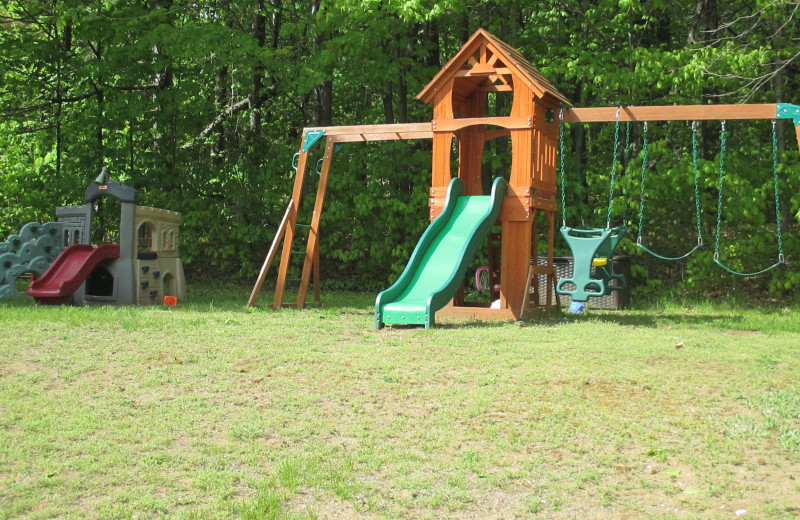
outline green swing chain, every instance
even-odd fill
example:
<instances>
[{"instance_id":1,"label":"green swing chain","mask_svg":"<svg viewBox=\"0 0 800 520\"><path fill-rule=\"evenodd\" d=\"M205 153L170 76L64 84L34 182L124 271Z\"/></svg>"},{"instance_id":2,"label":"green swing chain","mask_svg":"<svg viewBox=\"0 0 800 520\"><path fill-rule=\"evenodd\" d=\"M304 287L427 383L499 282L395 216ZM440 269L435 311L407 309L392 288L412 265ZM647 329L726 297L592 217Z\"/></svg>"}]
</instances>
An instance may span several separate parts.
<instances>
[{"instance_id":1,"label":"green swing chain","mask_svg":"<svg viewBox=\"0 0 800 520\"><path fill-rule=\"evenodd\" d=\"M722 194L723 190L724 166L724 158L726 150L726 121L721 121L721 132L720 139L721 143L720 147L719 168L718 191L717 217L716 226L715 241L714 260L718 261L719 257L720 235L723 198Z\"/></svg>"},{"instance_id":2,"label":"green swing chain","mask_svg":"<svg viewBox=\"0 0 800 520\"><path fill-rule=\"evenodd\" d=\"M631 132L631 123L629 120L626 124L626 132L625 147L623 157L623 170L627 179L627 182L625 192L626 196L624 197L625 203L623 207L623 212L622 219L623 225L627 225L627 218L629 207L627 196L631 191L631 175L629 175L627 171L630 160L631 148L630 136Z\"/></svg>"},{"instance_id":3,"label":"green swing chain","mask_svg":"<svg viewBox=\"0 0 800 520\"><path fill-rule=\"evenodd\" d=\"M698 247L703 245L701 222L701 208L699 184L698 148L697 135L697 121L692 121L692 154L694 178L696 215L696 221L698 241Z\"/></svg>"},{"instance_id":4,"label":"green swing chain","mask_svg":"<svg viewBox=\"0 0 800 520\"><path fill-rule=\"evenodd\" d=\"M639 221L637 241L637 245L641 246L644 210L645 194L645 184L648 154L648 124L645 120L643 124L643 149L642 147L643 158L642 158L640 204Z\"/></svg>"},{"instance_id":5,"label":"green swing chain","mask_svg":"<svg viewBox=\"0 0 800 520\"><path fill-rule=\"evenodd\" d=\"M563 107L559 112L560 125L559 128L559 155L560 165L561 187L562 219L563 226L566 227L566 212L565 189L566 180L565 177L564 152L564 136L565 126L563 120ZM577 191L579 201L580 217L581 225L585 227L585 214L583 184L581 176L580 165L578 165L578 187Z\"/></svg>"},{"instance_id":6,"label":"green swing chain","mask_svg":"<svg viewBox=\"0 0 800 520\"><path fill-rule=\"evenodd\" d=\"M772 120L772 134L773 138L772 142L773 152L773 168L775 205L776 215L777 238L779 254L779 263L785 263L781 229L781 216L779 196L778 154L777 125L777 120Z\"/></svg>"},{"instance_id":7,"label":"green swing chain","mask_svg":"<svg viewBox=\"0 0 800 520\"><path fill-rule=\"evenodd\" d=\"M693 249L683 255L676 257L666 257L655 252L646 247L642 242L643 219L645 204L645 183L647 166L648 144L647 122L644 123L643 138L643 154L641 183L640 206L639 223L638 234L636 242L637 246L659 259L671 261L684 259L690 255L696 250L703 245L702 234L699 183L698 148L697 141L697 121L692 122L692 155L694 179L694 186L696 217L697 237L697 243Z\"/></svg>"},{"instance_id":8,"label":"green swing chain","mask_svg":"<svg viewBox=\"0 0 800 520\"><path fill-rule=\"evenodd\" d=\"M606 229L611 229L610 225L612 212L614 191L616 176L616 170L618 150L621 105L618 104L616 114L614 147L611 171L611 176L607 218Z\"/></svg>"},{"instance_id":9,"label":"green swing chain","mask_svg":"<svg viewBox=\"0 0 800 520\"><path fill-rule=\"evenodd\" d=\"M731 274L742 276L755 276L766 272L784 263L785 259L783 249L780 212L779 193L778 162L777 160L778 150L776 123L775 119L772 122L772 141L773 163L773 178L776 209L776 218L778 249L778 261L774 264L759 271L748 273L744 273L736 271L726 266L721 262L719 250L720 246L721 226L721 221L723 198L724 158L726 150L726 121L721 121L721 143L719 167L718 198L715 247L713 261Z\"/></svg>"},{"instance_id":10,"label":"green swing chain","mask_svg":"<svg viewBox=\"0 0 800 520\"><path fill-rule=\"evenodd\" d=\"M560 166L561 188L561 202L562 222L562 226L566 228L566 212L565 189L565 177L564 154L564 132L563 111L562 107L559 112L560 125L559 128L559 152Z\"/></svg>"}]
</instances>

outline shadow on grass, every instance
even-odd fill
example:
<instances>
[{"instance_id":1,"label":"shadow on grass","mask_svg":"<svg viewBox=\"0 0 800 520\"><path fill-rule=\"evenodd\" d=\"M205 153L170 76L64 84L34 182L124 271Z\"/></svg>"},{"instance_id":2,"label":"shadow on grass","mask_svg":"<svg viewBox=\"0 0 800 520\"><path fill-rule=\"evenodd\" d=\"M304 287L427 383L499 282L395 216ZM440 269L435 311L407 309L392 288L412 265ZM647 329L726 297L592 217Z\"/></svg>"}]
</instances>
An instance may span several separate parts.
<instances>
[{"instance_id":1,"label":"shadow on grass","mask_svg":"<svg viewBox=\"0 0 800 520\"><path fill-rule=\"evenodd\" d=\"M529 322L533 325L555 326L570 323L599 322L631 327L643 327L654 328L675 325L685 326L689 325L700 326L710 326L723 324L730 325L743 322L744 318L739 314L713 314L709 313L693 314L690 310L685 313L671 312L643 312L634 314L616 311L591 311L581 314L572 314L567 312L546 314L532 318Z\"/></svg>"}]
</instances>

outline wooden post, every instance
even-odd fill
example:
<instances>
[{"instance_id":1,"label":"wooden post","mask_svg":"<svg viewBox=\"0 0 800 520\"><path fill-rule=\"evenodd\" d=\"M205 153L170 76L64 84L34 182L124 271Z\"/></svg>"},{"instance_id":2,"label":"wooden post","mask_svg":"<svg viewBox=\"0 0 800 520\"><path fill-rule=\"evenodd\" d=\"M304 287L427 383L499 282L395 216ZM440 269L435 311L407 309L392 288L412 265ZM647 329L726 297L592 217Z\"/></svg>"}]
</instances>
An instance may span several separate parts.
<instances>
[{"instance_id":1,"label":"wooden post","mask_svg":"<svg viewBox=\"0 0 800 520\"><path fill-rule=\"evenodd\" d=\"M319 231L332 158L334 153L334 142L332 138L328 137L326 141L326 146L323 159L313 213L311 221L302 274L296 304L298 308L304 308L312 269L319 254ZM317 280L317 284L315 284L315 294L318 286L318 271L315 271L315 280Z\"/></svg>"},{"instance_id":2,"label":"wooden post","mask_svg":"<svg viewBox=\"0 0 800 520\"><path fill-rule=\"evenodd\" d=\"M307 164L308 152L300 149L293 191L291 199L294 203L289 215L289 220L285 234L284 241L274 297L272 307L276 310L282 306L291 255L292 248L296 227L298 210L302 193L302 189L307 169Z\"/></svg>"},{"instance_id":3,"label":"wooden post","mask_svg":"<svg viewBox=\"0 0 800 520\"><path fill-rule=\"evenodd\" d=\"M433 138L431 187L433 191L431 196L430 221L438 215L445 200L446 190L452 176L450 163L453 138L452 132L436 132L437 119L450 119L454 118L451 98L452 90L452 81L437 94L434 106L434 119L432 123Z\"/></svg>"},{"instance_id":4,"label":"wooden post","mask_svg":"<svg viewBox=\"0 0 800 520\"><path fill-rule=\"evenodd\" d=\"M798 149L800 149L800 124L795 124L794 129L795 127L796 137L797 137Z\"/></svg>"},{"instance_id":5,"label":"wooden post","mask_svg":"<svg viewBox=\"0 0 800 520\"><path fill-rule=\"evenodd\" d=\"M509 308L517 320L522 315L527 279L530 263L532 221L530 212L510 218L506 213L502 224L501 269L501 288L500 292L501 308ZM515 77L513 82L514 86L514 99L510 116L531 118L530 126L525 129L516 129L511 131L512 159L509 186L509 194L504 205L515 202L509 199L526 197L530 204L533 171L532 166L534 132L532 119L536 108L532 94L525 83Z\"/></svg>"},{"instance_id":6,"label":"wooden post","mask_svg":"<svg viewBox=\"0 0 800 520\"><path fill-rule=\"evenodd\" d=\"M293 200L290 199L285 212L268 252L248 301L245 307L252 307L255 303L265 280L269 268L277 251L277 245L283 237L286 230L290 214L293 207Z\"/></svg>"}]
</instances>

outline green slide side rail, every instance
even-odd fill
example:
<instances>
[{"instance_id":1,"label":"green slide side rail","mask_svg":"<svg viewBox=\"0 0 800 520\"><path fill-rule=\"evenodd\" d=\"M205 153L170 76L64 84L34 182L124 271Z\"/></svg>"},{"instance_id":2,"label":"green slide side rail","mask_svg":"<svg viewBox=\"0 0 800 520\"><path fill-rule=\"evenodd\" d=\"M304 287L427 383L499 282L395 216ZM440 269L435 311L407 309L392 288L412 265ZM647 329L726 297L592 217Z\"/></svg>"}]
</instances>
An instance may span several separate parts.
<instances>
[{"instance_id":1,"label":"green slide side rail","mask_svg":"<svg viewBox=\"0 0 800 520\"><path fill-rule=\"evenodd\" d=\"M427 228L418 242L404 271L393 285L377 296L375 310L375 327L380 330L385 324L419 324L429 328L435 323L435 313L450 301L460 286L470 262L497 219L507 190L506 180L499 178L494 180L490 196L464 196L462 181L455 177L450 183L442 212Z\"/></svg>"}]
</instances>

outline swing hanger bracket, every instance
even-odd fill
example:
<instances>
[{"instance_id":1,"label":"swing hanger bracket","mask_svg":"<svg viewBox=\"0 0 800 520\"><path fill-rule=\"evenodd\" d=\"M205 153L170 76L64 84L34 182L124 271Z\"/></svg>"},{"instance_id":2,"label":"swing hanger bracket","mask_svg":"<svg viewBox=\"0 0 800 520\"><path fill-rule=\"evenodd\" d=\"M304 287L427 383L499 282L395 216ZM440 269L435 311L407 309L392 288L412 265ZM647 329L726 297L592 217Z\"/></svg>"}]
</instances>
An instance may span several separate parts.
<instances>
[{"instance_id":1,"label":"swing hanger bracket","mask_svg":"<svg viewBox=\"0 0 800 520\"><path fill-rule=\"evenodd\" d=\"M776 119L792 119L795 126L800 126L800 105L796 105L784 103L778 103L776 106Z\"/></svg>"}]
</instances>

